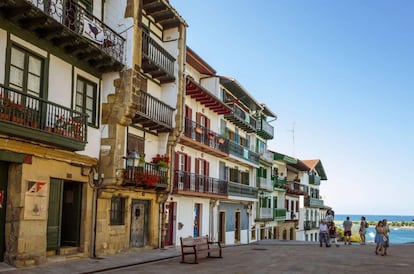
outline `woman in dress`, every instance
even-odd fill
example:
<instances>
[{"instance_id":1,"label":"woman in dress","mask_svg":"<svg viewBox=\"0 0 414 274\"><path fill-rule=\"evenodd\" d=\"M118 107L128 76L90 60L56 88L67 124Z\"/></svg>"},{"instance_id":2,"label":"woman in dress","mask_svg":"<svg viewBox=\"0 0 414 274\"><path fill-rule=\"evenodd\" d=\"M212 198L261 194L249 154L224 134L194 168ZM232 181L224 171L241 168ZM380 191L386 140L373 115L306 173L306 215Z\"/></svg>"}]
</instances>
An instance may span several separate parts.
<instances>
[{"instance_id":1,"label":"woman in dress","mask_svg":"<svg viewBox=\"0 0 414 274\"><path fill-rule=\"evenodd\" d=\"M383 222L381 221L380 220L375 228L376 232L375 239L376 246L375 253L377 256L379 252L383 253L380 255L384 256L384 250L383 245L384 241L383 239L384 233Z\"/></svg>"},{"instance_id":2,"label":"woman in dress","mask_svg":"<svg viewBox=\"0 0 414 274\"><path fill-rule=\"evenodd\" d=\"M363 216L362 215L361 219L359 231L361 241L361 245L365 245L366 237L366 230L368 226L368 224L365 217Z\"/></svg>"}]
</instances>

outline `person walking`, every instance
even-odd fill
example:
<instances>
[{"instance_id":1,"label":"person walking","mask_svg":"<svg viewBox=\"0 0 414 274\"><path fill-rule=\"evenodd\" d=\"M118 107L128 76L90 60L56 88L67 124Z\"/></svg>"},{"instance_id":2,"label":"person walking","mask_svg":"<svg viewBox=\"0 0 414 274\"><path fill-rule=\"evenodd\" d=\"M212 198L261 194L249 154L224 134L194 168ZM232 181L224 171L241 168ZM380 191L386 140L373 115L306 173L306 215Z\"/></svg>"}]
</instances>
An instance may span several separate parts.
<instances>
[{"instance_id":1,"label":"person walking","mask_svg":"<svg viewBox=\"0 0 414 274\"><path fill-rule=\"evenodd\" d=\"M326 247L330 247L329 236L329 229L327 224L326 223L325 219L322 219L319 228L319 237L320 247L322 247L323 243L325 243Z\"/></svg>"},{"instance_id":2,"label":"person walking","mask_svg":"<svg viewBox=\"0 0 414 274\"><path fill-rule=\"evenodd\" d=\"M344 234L344 244L346 245L348 242L348 245L351 245L352 226L353 224L351 220L350 222L350 218L351 217L347 216L345 221L343 222Z\"/></svg>"},{"instance_id":3,"label":"person walking","mask_svg":"<svg viewBox=\"0 0 414 274\"><path fill-rule=\"evenodd\" d=\"M332 221L329 226L329 233L330 243L332 243L332 241L335 243L336 247L339 247L339 244L337 242L337 234L335 222Z\"/></svg>"},{"instance_id":4,"label":"person walking","mask_svg":"<svg viewBox=\"0 0 414 274\"><path fill-rule=\"evenodd\" d=\"M384 256L384 249L383 245L384 241L384 231L383 222L381 219L376 226L375 228L376 232L375 239L376 246L375 250L375 254L378 255L380 251L382 253L380 254Z\"/></svg>"},{"instance_id":5,"label":"person walking","mask_svg":"<svg viewBox=\"0 0 414 274\"><path fill-rule=\"evenodd\" d=\"M390 230L386 219L384 219L383 222L383 240L384 240L383 244L384 252L383 250L383 255L387 255L387 250L389 246L389 236Z\"/></svg>"},{"instance_id":6,"label":"person walking","mask_svg":"<svg viewBox=\"0 0 414 274\"><path fill-rule=\"evenodd\" d=\"M359 231L361 241L361 245L365 245L366 240L366 236L367 228L369 227L368 222L367 222L365 217L363 216L362 215L361 219Z\"/></svg>"}]
</instances>

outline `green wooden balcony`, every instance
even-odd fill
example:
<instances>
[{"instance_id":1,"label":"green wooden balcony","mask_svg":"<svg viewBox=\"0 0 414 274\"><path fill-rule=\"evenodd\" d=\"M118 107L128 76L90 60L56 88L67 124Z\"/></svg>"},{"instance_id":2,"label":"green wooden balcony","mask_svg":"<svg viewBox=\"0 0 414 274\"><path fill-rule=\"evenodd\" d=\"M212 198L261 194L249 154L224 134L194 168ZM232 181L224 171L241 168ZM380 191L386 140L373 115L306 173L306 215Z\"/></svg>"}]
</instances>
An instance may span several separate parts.
<instances>
[{"instance_id":1,"label":"green wooden balcony","mask_svg":"<svg viewBox=\"0 0 414 274\"><path fill-rule=\"evenodd\" d=\"M286 220L286 212L287 212L285 208L274 208L273 211L273 219L276 221Z\"/></svg>"},{"instance_id":2,"label":"green wooden balcony","mask_svg":"<svg viewBox=\"0 0 414 274\"><path fill-rule=\"evenodd\" d=\"M309 184L318 185L320 185L321 180L320 176L313 174L309 174Z\"/></svg>"}]
</instances>

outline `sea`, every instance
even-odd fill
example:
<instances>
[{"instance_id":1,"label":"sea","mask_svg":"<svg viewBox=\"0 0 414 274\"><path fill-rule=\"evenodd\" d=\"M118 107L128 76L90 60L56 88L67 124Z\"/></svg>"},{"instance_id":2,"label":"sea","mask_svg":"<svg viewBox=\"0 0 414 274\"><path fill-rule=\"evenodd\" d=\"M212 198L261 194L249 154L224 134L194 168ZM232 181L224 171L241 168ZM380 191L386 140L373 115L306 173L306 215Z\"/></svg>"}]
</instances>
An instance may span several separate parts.
<instances>
[{"instance_id":1,"label":"sea","mask_svg":"<svg viewBox=\"0 0 414 274\"><path fill-rule=\"evenodd\" d=\"M364 215L348 214L350 215L342 214L335 214L334 219L336 221L340 221L345 220L348 215L351 221L356 222L360 222L361 216L365 216L368 222L377 222L380 220L387 219L388 223L389 224L393 222L399 222L414 223L414 216L410 216L404 215L405 216L395 215ZM396 243L394 244L414 243L414 226L409 227L390 227L390 244ZM374 242L375 234L375 227L371 224L367 230L366 239L367 242Z\"/></svg>"}]
</instances>

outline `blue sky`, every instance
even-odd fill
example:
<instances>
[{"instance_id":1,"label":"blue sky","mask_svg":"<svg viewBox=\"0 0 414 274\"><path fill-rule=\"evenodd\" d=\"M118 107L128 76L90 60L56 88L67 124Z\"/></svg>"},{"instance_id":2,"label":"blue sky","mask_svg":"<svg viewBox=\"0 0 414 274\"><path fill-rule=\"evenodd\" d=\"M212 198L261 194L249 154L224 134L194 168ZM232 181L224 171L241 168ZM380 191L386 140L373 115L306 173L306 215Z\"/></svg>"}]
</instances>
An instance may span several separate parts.
<instances>
[{"instance_id":1,"label":"blue sky","mask_svg":"<svg viewBox=\"0 0 414 274\"><path fill-rule=\"evenodd\" d=\"M270 149L302 159L320 159L329 178L321 183L321 194L325 204L342 214L377 214L414 215L414 182L413 178L414 156L414 0L349 0L345 1L317 0L259 0L255 1L239 0L169 0L188 25L186 43L221 75L234 77L257 101L266 103L279 118L271 124L275 127L275 139L268 143Z\"/></svg>"}]
</instances>

